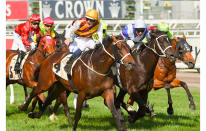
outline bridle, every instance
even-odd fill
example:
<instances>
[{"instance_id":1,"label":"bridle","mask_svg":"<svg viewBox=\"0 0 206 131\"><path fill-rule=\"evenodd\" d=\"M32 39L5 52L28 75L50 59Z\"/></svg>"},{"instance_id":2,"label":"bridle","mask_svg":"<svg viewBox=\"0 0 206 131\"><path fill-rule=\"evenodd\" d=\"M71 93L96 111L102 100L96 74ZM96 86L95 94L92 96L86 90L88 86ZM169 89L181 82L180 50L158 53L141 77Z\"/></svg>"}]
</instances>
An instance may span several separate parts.
<instances>
[{"instance_id":1,"label":"bridle","mask_svg":"<svg viewBox=\"0 0 206 131\"><path fill-rule=\"evenodd\" d=\"M155 48L155 44L154 43L154 48L152 48L148 46L145 44L146 47L150 49L159 56L163 57L167 57L166 52L165 54L166 50L170 49L168 48L172 48L172 46L170 45L168 46L163 50L159 43L158 39L161 37L165 37L163 36L169 37L166 35L162 35L158 36L157 38L155 38L157 45L160 50L162 54L163 55L158 54L158 53ZM169 41L167 37L168 43Z\"/></svg>"},{"instance_id":2,"label":"bridle","mask_svg":"<svg viewBox=\"0 0 206 131\"><path fill-rule=\"evenodd\" d=\"M117 50L115 45L122 41L125 41L123 40L119 40L115 42L114 41L112 47L112 51L114 54L114 56L109 53L105 48L103 44L101 42L103 49L106 53L107 54L113 59L119 63L122 64L124 64L123 60L128 56L132 54L128 53L121 58L120 57L117 53L117 51L115 50Z\"/></svg>"}]
</instances>

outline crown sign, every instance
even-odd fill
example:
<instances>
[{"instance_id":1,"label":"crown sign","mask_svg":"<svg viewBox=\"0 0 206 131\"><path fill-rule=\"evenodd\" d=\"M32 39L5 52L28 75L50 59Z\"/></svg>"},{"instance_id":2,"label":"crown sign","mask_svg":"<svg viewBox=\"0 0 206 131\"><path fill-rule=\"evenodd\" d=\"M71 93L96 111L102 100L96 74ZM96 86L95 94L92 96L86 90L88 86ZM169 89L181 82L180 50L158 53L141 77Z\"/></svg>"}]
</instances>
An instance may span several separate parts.
<instances>
[{"instance_id":1,"label":"crown sign","mask_svg":"<svg viewBox=\"0 0 206 131\"><path fill-rule=\"evenodd\" d=\"M110 3L109 9L110 11L110 15L111 13L112 18L118 18L118 15L120 10L120 6L118 4L120 3L118 3L112 2L114 3Z\"/></svg>"},{"instance_id":2,"label":"crown sign","mask_svg":"<svg viewBox=\"0 0 206 131\"><path fill-rule=\"evenodd\" d=\"M46 3L42 5L44 7L42 9L44 18L49 17L51 13L51 8L49 3L48 2L44 2Z\"/></svg>"}]
</instances>

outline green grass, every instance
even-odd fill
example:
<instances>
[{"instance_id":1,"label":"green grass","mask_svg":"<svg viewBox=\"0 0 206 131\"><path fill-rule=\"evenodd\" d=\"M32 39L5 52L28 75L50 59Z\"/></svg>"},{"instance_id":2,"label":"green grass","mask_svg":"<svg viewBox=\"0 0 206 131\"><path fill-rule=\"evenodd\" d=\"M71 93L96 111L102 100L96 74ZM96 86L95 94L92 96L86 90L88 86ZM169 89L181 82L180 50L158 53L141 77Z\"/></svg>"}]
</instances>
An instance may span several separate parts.
<instances>
[{"instance_id":1,"label":"green grass","mask_svg":"<svg viewBox=\"0 0 206 131\"><path fill-rule=\"evenodd\" d=\"M196 106L196 110L194 111L189 109L189 102L185 92L183 88L178 88L171 91L172 95L174 111L174 115L167 115L167 109L168 105L167 102L167 95L164 89L159 90L150 92L149 98L150 102L154 104L154 109L157 115L154 118L150 118L147 114L143 119L137 120L134 124L130 124L126 126L127 130L130 131L140 130L141 131L149 130L160 131L196 131L200 130L200 89L190 89L194 99ZM18 105L24 102L24 95L23 88L18 85L14 85L15 99L15 104L11 105L9 103L10 91L9 87L7 90L6 111L6 130L9 131L57 131L70 130L72 129L67 120L65 116L61 105L58 111L57 114L59 120L52 123L49 119L49 113L46 111L44 115L39 119L32 119L27 116L27 112L23 112L18 110ZM79 122L77 130L80 131L93 131L100 130L104 131L106 130L113 131L117 130L115 122L109 110L104 106L102 97L97 97L88 101L90 108L82 111L82 116ZM71 94L68 99L68 102L72 119L74 120L75 111L73 108L73 94ZM126 112L123 113L127 116L128 116Z\"/></svg>"}]
</instances>

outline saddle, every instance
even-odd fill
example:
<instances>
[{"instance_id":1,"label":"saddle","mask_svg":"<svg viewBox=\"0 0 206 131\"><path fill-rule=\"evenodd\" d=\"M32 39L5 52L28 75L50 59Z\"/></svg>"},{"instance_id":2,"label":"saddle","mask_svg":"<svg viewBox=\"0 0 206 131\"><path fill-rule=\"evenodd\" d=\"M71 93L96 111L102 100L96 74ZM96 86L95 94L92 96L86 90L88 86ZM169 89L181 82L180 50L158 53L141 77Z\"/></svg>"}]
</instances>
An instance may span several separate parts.
<instances>
[{"instance_id":1,"label":"saddle","mask_svg":"<svg viewBox=\"0 0 206 131\"><path fill-rule=\"evenodd\" d=\"M70 58L72 55L73 54L69 54L67 55L58 63L54 63L53 66L53 72L58 76L68 81L67 73L68 75L68 73L71 74L72 77L72 70L78 60L81 56L75 59L72 64L71 70L68 72L65 71L64 68L67 63L67 62Z\"/></svg>"},{"instance_id":2,"label":"saddle","mask_svg":"<svg viewBox=\"0 0 206 131\"><path fill-rule=\"evenodd\" d=\"M23 67L26 60L29 54L29 52L27 52L22 61L20 67L20 72L16 73L18 72L14 71L14 69L17 59L18 55L13 56L13 58L11 60L9 68L9 79L12 80L17 80L22 79L23 71Z\"/></svg>"}]
</instances>

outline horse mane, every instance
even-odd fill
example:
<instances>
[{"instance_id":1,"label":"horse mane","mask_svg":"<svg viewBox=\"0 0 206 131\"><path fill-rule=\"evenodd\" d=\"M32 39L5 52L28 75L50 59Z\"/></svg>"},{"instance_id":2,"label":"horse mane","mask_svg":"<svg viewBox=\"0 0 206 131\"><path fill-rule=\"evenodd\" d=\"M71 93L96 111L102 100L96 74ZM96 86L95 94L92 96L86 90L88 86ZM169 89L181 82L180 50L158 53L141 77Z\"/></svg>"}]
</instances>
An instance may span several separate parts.
<instances>
[{"instance_id":1,"label":"horse mane","mask_svg":"<svg viewBox=\"0 0 206 131\"><path fill-rule=\"evenodd\" d=\"M32 56L37 50L37 48L34 50L30 50L29 55L27 56Z\"/></svg>"}]
</instances>

